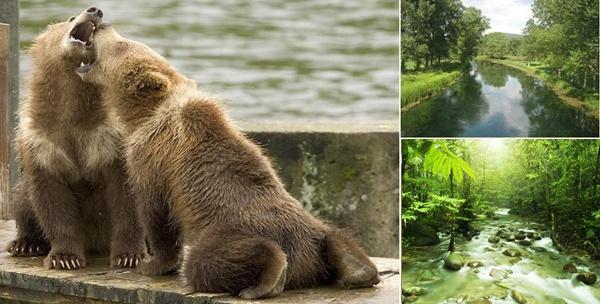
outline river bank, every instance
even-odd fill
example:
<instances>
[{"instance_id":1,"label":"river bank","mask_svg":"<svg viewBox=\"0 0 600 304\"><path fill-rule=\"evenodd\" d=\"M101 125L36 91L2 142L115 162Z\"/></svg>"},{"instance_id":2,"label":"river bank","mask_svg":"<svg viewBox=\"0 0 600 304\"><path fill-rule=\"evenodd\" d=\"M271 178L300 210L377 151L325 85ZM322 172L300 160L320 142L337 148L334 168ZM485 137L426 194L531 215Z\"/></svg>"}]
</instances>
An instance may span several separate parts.
<instances>
[{"instance_id":1,"label":"river bank","mask_svg":"<svg viewBox=\"0 0 600 304\"><path fill-rule=\"evenodd\" d=\"M506 209L498 211L494 219L477 222L475 228L478 232L471 240L457 239L455 254L448 258L446 251L449 240L448 235L442 235L440 244L433 246L411 248L403 262L402 269L403 296L406 303L492 303L496 304L517 303L584 303L589 304L600 303L600 289L596 281L588 285L581 282L585 273L589 279L600 271L600 265L587 257L559 251L552 243L547 229L543 225L512 215Z\"/></svg>"},{"instance_id":2,"label":"river bank","mask_svg":"<svg viewBox=\"0 0 600 304\"><path fill-rule=\"evenodd\" d=\"M418 72L402 73L401 78L401 111L406 111L429 98L441 92L456 82L466 70L463 66L458 63L445 63L430 70Z\"/></svg>"},{"instance_id":3,"label":"river bank","mask_svg":"<svg viewBox=\"0 0 600 304\"><path fill-rule=\"evenodd\" d=\"M559 97L562 102L574 108L582 108L586 109L586 115L598 119L600 118L600 114L598 104L594 105L585 102L575 97L569 95L566 89L562 87L548 74L538 68L526 65L523 61L507 59L495 59L484 57L477 57L477 60L490 62L492 63L504 65L518 70L532 77L542 80L552 88L553 90ZM569 85L563 82L563 86L568 86Z\"/></svg>"}]
</instances>

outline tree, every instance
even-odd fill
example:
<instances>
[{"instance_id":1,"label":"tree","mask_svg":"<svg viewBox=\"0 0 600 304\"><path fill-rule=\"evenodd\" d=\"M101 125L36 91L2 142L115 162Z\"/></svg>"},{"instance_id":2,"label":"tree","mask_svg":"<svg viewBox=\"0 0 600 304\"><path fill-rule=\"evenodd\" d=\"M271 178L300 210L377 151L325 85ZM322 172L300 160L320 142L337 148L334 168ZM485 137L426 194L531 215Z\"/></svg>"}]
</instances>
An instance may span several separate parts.
<instances>
[{"instance_id":1,"label":"tree","mask_svg":"<svg viewBox=\"0 0 600 304\"><path fill-rule=\"evenodd\" d=\"M486 56L493 58L501 59L506 57L509 51L509 40L504 33L495 32L486 35L483 40L482 53Z\"/></svg>"},{"instance_id":2,"label":"tree","mask_svg":"<svg viewBox=\"0 0 600 304\"><path fill-rule=\"evenodd\" d=\"M481 10L471 7L466 8L459 21L459 26L460 32L457 45L460 60L463 64L469 61L476 55L478 47L483 38L483 32L489 28L489 19L482 14Z\"/></svg>"}]
</instances>

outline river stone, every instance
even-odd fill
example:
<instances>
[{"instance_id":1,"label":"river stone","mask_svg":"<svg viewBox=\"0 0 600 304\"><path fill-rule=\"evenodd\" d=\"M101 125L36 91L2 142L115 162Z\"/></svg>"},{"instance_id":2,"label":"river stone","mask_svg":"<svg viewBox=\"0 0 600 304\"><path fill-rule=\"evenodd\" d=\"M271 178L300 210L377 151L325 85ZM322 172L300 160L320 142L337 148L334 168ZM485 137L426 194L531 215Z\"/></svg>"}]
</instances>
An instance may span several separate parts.
<instances>
[{"instance_id":1,"label":"river stone","mask_svg":"<svg viewBox=\"0 0 600 304\"><path fill-rule=\"evenodd\" d=\"M419 277L419 281L435 281L439 279L439 277L435 276L435 274L430 270L424 270L420 275Z\"/></svg>"},{"instance_id":2,"label":"river stone","mask_svg":"<svg viewBox=\"0 0 600 304\"><path fill-rule=\"evenodd\" d=\"M510 258L509 262L512 266L513 265L520 262L521 260L521 258L520 257L516 257L511 259Z\"/></svg>"},{"instance_id":3,"label":"river stone","mask_svg":"<svg viewBox=\"0 0 600 304\"><path fill-rule=\"evenodd\" d=\"M445 258L444 267L450 270L460 270L464 264L464 262L463 258L460 254L456 252L452 252Z\"/></svg>"},{"instance_id":4,"label":"river stone","mask_svg":"<svg viewBox=\"0 0 600 304\"><path fill-rule=\"evenodd\" d=\"M533 250L537 252L546 252L547 250L546 248L537 246L531 246L533 247L529 247Z\"/></svg>"},{"instance_id":5,"label":"river stone","mask_svg":"<svg viewBox=\"0 0 600 304\"><path fill-rule=\"evenodd\" d=\"M490 236L492 237L488 238L488 242L493 243L498 243L500 240L500 238L496 236Z\"/></svg>"},{"instance_id":6,"label":"river stone","mask_svg":"<svg viewBox=\"0 0 600 304\"><path fill-rule=\"evenodd\" d=\"M484 264L480 261L469 261L467 264L467 266L473 268L482 267Z\"/></svg>"},{"instance_id":7,"label":"river stone","mask_svg":"<svg viewBox=\"0 0 600 304\"><path fill-rule=\"evenodd\" d=\"M412 303L417 301L418 300L418 296L414 295L412 295L407 297L406 297L404 302L402 303Z\"/></svg>"},{"instance_id":8,"label":"river stone","mask_svg":"<svg viewBox=\"0 0 600 304\"><path fill-rule=\"evenodd\" d=\"M518 251L514 249L512 249L508 248L510 249L505 249L502 253L507 256L513 257L517 257L521 256L521 252Z\"/></svg>"},{"instance_id":9,"label":"river stone","mask_svg":"<svg viewBox=\"0 0 600 304\"><path fill-rule=\"evenodd\" d=\"M597 277L595 273L587 272L583 272L585 273L581 273L576 276L576 279L583 283L588 285L592 285L597 281Z\"/></svg>"},{"instance_id":10,"label":"river stone","mask_svg":"<svg viewBox=\"0 0 600 304\"><path fill-rule=\"evenodd\" d=\"M528 238L533 238L534 234L534 232L527 232L526 235Z\"/></svg>"},{"instance_id":11,"label":"river stone","mask_svg":"<svg viewBox=\"0 0 600 304\"><path fill-rule=\"evenodd\" d=\"M577 265L575 263L571 262L569 263L568 263L563 266L563 270L568 273L576 273L577 271Z\"/></svg>"},{"instance_id":12,"label":"river stone","mask_svg":"<svg viewBox=\"0 0 600 304\"><path fill-rule=\"evenodd\" d=\"M494 278L501 280L507 277L509 275L505 271L494 268L490 271L489 275Z\"/></svg>"},{"instance_id":13,"label":"river stone","mask_svg":"<svg viewBox=\"0 0 600 304\"><path fill-rule=\"evenodd\" d=\"M485 247L484 250L486 252L494 252L495 250L489 247Z\"/></svg>"},{"instance_id":14,"label":"river stone","mask_svg":"<svg viewBox=\"0 0 600 304\"><path fill-rule=\"evenodd\" d=\"M402 287L402 294L406 296L416 296L425 294L426 292L424 288L416 286L412 286L410 287Z\"/></svg>"},{"instance_id":15,"label":"river stone","mask_svg":"<svg viewBox=\"0 0 600 304\"><path fill-rule=\"evenodd\" d=\"M435 229L429 225L418 223L413 222L409 222L403 229L403 237L407 237L412 240L411 245L416 246L427 246L439 244L440 240Z\"/></svg>"},{"instance_id":16,"label":"river stone","mask_svg":"<svg viewBox=\"0 0 600 304\"><path fill-rule=\"evenodd\" d=\"M516 238L514 234L509 234L506 238L507 241L514 241Z\"/></svg>"},{"instance_id":17,"label":"river stone","mask_svg":"<svg viewBox=\"0 0 600 304\"><path fill-rule=\"evenodd\" d=\"M489 300L484 298L480 298L482 299L471 300L466 303L468 304L491 304L493 303Z\"/></svg>"},{"instance_id":18,"label":"river stone","mask_svg":"<svg viewBox=\"0 0 600 304\"><path fill-rule=\"evenodd\" d=\"M524 240L526 237L526 235L521 233L517 234L515 237L515 239L520 240Z\"/></svg>"},{"instance_id":19,"label":"river stone","mask_svg":"<svg viewBox=\"0 0 600 304\"><path fill-rule=\"evenodd\" d=\"M527 302L527 301L522 294L513 289L512 289L510 293L510 294L514 301L520 304L526 304Z\"/></svg>"},{"instance_id":20,"label":"river stone","mask_svg":"<svg viewBox=\"0 0 600 304\"><path fill-rule=\"evenodd\" d=\"M529 240L520 240L519 239L518 244L525 246L529 246L533 243Z\"/></svg>"},{"instance_id":21,"label":"river stone","mask_svg":"<svg viewBox=\"0 0 600 304\"><path fill-rule=\"evenodd\" d=\"M532 238L534 239L532 240L540 240L542 239L541 235L536 233L537 234L534 234Z\"/></svg>"}]
</instances>

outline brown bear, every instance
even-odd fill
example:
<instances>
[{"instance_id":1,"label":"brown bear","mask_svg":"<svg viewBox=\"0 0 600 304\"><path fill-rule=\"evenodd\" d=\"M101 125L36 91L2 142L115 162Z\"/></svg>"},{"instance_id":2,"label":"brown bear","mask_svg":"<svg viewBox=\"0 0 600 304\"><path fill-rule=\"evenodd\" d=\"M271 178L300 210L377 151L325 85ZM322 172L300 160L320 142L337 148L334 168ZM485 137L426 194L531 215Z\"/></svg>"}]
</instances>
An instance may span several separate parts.
<instances>
[{"instance_id":1,"label":"brown bear","mask_svg":"<svg viewBox=\"0 0 600 304\"><path fill-rule=\"evenodd\" d=\"M78 16L61 23L51 25L36 38L30 50L34 65L29 85L29 95L20 108L16 142L18 155L22 165L22 175L15 189L14 209L17 227L17 239L8 244L7 251L16 256L31 256L48 254L44 261L44 267L59 269L77 269L86 266L85 251L103 254L110 251L112 267L135 267L144 255L145 245L136 216L133 198L127 185L121 150L122 146L123 129L116 116L101 101L100 91L97 86L82 81L76 72L81 66L94 61L93 33L102 16L102 11L91 7Z\"/></svg>"},{"instance_id":2,"label":"brown bear","mask_svg":"<svg viewBox=\"0 0 600 304\"><path fill-rule=\"evenodd\" d=\"M286 190L263 151L234 126L218 101L197 92L194 82L180 74L161 57L143 44L123 38L110 26L99 26L94 37L95 62L79 70L82 79L101 86L105 103L115 109L125 126L125 151L128 175L151 256L138 265L138 272L154 275L167 273L178 269L178 257L182 255L181 271L186 282L195 292L231 292L248 299L276 296L285 289L305 287L335 282L346 288L369 287L379 283L378 269L357 244L338 230L312 216ZM189 250L182 250L178 244L189 246Z\"/></svg>"}]
</instances>

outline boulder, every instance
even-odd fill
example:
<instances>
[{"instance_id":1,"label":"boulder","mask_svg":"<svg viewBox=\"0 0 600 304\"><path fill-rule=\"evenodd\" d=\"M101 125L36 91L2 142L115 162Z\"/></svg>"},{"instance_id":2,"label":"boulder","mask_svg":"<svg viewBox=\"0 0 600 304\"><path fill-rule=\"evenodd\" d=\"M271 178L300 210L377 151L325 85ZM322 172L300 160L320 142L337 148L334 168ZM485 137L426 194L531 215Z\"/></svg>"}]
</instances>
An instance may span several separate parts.
<instances>
[{"instance_id":1,"label":"boulder","mask_svg":"<svg viewBox=\"0 0 600 304\"><path fill-rule=\"evenodd\" d=\"M514 301L520 304L526 304L527 302L527 301L522 294L513 289L512 289L510 293L511 296Z\"/></svg>"},{"instance_id":2,"label":"boulder","mask_svg":"<svg viewBox=\"0 0 600 304\"><path fill-rule=\"evenodd\" d=\"M536 233L536 234L533 235L532 239L535 240L540 240L542 239L541 235Z\"/></svg>"},{"instance_id":3,"label":"boulder","mask_svg":"<svg viewBox=\"0 0 600 304\"><path fill-rule=\"evenodd\" d=\"M532 238L534 237L534 232L528 232L527 231L526 236L531 239Z\"/></svg>"},{"instance_id":4,"label":"boulder","mask_svg":"<svg viewBox=\"0 0 600 304\"><path fill-rule=\"evenodd\" d=\"M512 249L508 248L510 249L505 249L502 253L507 256L512 257L518 257L522 255L521 252L518 251L514 249Z\"/></svg>"},{"instance_id":5,"label":"boulder","mask_svg":"<svg viewBox=\"0 0 600 304\"><path fill-rule=\"evenodd\" d=\"M462 256L458 253L456 252L451 252L445 259L444 263L444 267L450 270L460 270L464 264L464 260Z\"/></svg>"},{"instance_id":6,"label":"boulder","mask_svg":"<svg viewBox=\"0 0 600 304\"><path fill-rule=\"evenodd\" d=\"M514 241L516 238L514 234L509 234L508 236L507 234L506 240L509 241Z\"/></svg>"},{"instance_id":7,"label":"boulder","mask_svg":"<svg viewBox=\"0 0 600 304\"><path fill-rule=\"evenodd\" d=\"M522 239L524 240L519 240L517 243L520 245L524 246L528 246L532 245L532 242L529 240L528 240Z\"/></svg>"},{"instance_id":8,"label":"boulder","mask_svg":"<svg viewBox=\"0 0 600 304\"><path fill-rule=\"evenodd\" d=\"M515 239L518 240L523 240L527 237L525 236L527 235L520 233L516 235L515 234Z\"/></svg>"},{"instance_id":9,"label":"boulder","mask_svg":"<svg viewBox=\"0 0 600 304\"><path fill-rule=\"evenodd\" d=\"M482 267L484 264L482 262L478 261L469 261L467 264L467 266L473 268Z\"/></svg>"},{"instance_id":10,"label":"boulder","mask_svg":"<svg viewBox=\"0 0 600 304\"><path fill-rule=\"evenodd\" d=\"M439 244L440 242L437 232L434 228L428 225L419 223L409 222L402 230L403 237L411 238L411 245L418 246L427 246Z\"/></svg>"},{"instance_id":11,"label":"boulder","mask_svg":"<svg viewBox=\"0 0 600 304\"><path fill-rule=\"evenodd\" d=\"M597 279L597 275L594 273L589 272L585 272L583 273L579 273L576 277L577 280L587 285L592 285L596 283Z\"/></svg>"},{"instance_id":12,"label":"boulder","mask_svg":"<svg viewBox=\"0 0 600 304\"><path fill-rule=\"evenodd\" d=\"M426 292L424 288L416 286L412 286L408 287L402 287L402 294L406 296L416 296L425 294L425 292Z\"/></svg>"},{"instance_id":13,"label":"boulder","mask_svg":"<svg viewBox=\"0 0 600 304\"><path fill-rule=\"evenodd\" d=\"M488 238L488 242L493 243L498 243L500 240L501 239L497 236L492 236Z\"/></svg>"},{"instance_id":14,"label":"boulder","mask_svg":"<svg viewBox=\"0 0 600 304\"><path fill-rule=\"evenodd\" d=\"M494 268L490 271L489 275L494 278L497 279L501 280L507 277L509 275L505 271Z\"/></svg>"},{"instance_id":15,"label":"boulder","mask_svg":"<svg viewBox=\"0 0 600 304\"><path fill-rule=\"evenodd\" d=\"M576 273L577 271L577 265L575 263L571 262L569 263L568 263L563 266L563 270L568 273Z\"/></svg>"}]
</instances>

